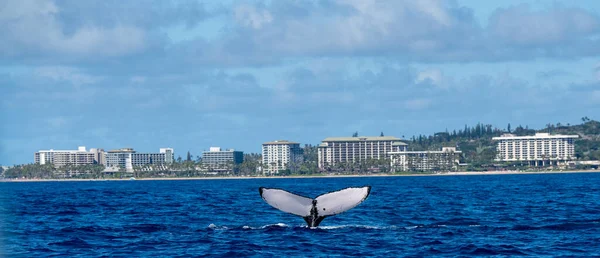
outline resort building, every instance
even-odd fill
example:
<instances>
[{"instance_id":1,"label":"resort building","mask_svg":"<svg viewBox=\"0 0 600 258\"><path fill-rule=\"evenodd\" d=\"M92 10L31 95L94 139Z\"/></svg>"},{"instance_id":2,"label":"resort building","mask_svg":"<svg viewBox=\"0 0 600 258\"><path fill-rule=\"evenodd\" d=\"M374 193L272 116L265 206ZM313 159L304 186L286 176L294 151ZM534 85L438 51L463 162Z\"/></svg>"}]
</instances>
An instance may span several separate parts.
<instances>
[{"instance_id":1,"label":"resort building","mask_svg":"<svg viewBox=\"0 0 600 258\"><path fill-rule=\"evenodd\" d=\"M211 169L223 169L231 172L235 164L241 164L243 161L243 151L236 151L233 149L223 150L219 147L210 147L209 151L204 151L202 154L202 163Z\"/></svg>"},{"instance_id":2,"label":"resort building","mask_svg":"<svg viewBox=\"0 0 600 258\"><path fill-rule=\"evenodd\" d=\"M331 137L324 139L318 147L318 167L321 169L327 169L339 163L352 163L364 160L373 159L380 159L389 158L388 152L406 151L407 145L398 138L389 136L371 137L360 136L358 137Z\"/></svg>"},{"instance_id":3,"label":"resort building","mask_svg":"<svg viewBox=\"0 0 600 258\"><path fill-rule=\"evenodd\" d=\"M288 140L276 140L278 141L268 142L262 144L262 169L263 173L270 173L268 174L278 173L279 171L288 169L291 171L296 171L298 163L302 162L303 158L303 154L299 143L287 141Z\"/></svg>"},{"instance_id":4,"label":"resort building","mask_svg":"<svg viewBox=\"0 0 600 258\"><path fill-rule=\"evenodd\" d=\"M120 148L122 149L111 150L107 151L105 155L105 162L104 164L107 169L113 169L124 168L128 171L133 171L132 154L136 152L131 148Z\"/></svg>"},{"instance_id":5,"label":"resort building","mask_svg":"<svg viewBox=\"0 0 600 258\"><path fill-rule=\"evenodd\" d=\"M505 134L499 137L493 137L492 139L497 142L497 156L496 161L523 161L536 166L557 165L575 159L574 140L578 138L578 135L551 135L548 133L537 133L533 136L516 136L512 134Z\"/></svg>"},{"instance_id":6,"label":"resort building","mask_svg":"<svg viewBox=\"0 0 600 258\"><path fill-rule=\"evenodd\" d=\"M171 164L174 159L174 152L172 148L160 148L159 153L138 153L132 148L122 148L120 149L112 150L105 152L105 159L104 166L109 170L113 170L123 168L128 172L132 172L134 167L139 166L154 164Z\"/></svg>"},{"instance_id":7,"label":"resort building","mask_svg":"<svg viewBox=\"0 0 600 258\"><path fill-rule=\"evenodd\" d=\"M77 150L41 150L35 153L34 154L34 162L37 164L53 164L57 168L67 165L74 165L76 166L81 165L98 164L102 164L104 156L104 153L102 149L97 149L93 148L87 151L85 146L79 146Z\"/></svg>"},{"instance_id":8,"label":"resort building","mask_svg":"<svg viewBox=\"0 0 600 258\"><path fill-rule=\"evenodd\" d=\"M459 159L462 152L455 149L455 147L443 147L441 151L402 151L390 152L391 164L393 171L452 171L458 169Z\"/></svg>"}]
</instances>

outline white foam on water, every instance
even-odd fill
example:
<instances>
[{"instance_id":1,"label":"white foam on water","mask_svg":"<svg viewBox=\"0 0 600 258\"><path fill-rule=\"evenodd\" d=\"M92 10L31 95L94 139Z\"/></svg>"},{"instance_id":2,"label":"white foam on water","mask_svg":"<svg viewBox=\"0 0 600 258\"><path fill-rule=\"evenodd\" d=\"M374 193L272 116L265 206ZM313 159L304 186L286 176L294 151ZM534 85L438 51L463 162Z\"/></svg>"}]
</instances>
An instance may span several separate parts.
<instances>
[{"instance_id":1,"label":"white foam on water","mask_svg":"<svg viewBox=\"0 0 600 258\"><path fill-rule=\"evenodd\" d=\"M347 228L352 228L375 229L395 229L399 227L395 226L383 226L361 225L337 225L329 226L309 227L305 225L299 225L291 226L284 223L278 223L274 224L270 224L258 227L256 227L245 225L241 228L245 230L250 230L270 228L274 227L287 228L289 227L298 228L321 229L326 230L333 230ZM223 230L228 228L224 226L216 226L215 224L211 224L207 227L216 230Z\"/></svg>"},{"instance_id":2,"label":"white foam on water","mask_svg":"<svg viewBox=\"0 0 600 258\"><path fill-rule=\"evenodd\" d=\"M442 225L424 225L408 226L404 227L405 229L410 230L418 228L445 228L449 226L445 225L441 224Z\"/></svg>"},{"instance_id":3,"label":"white foam on water","mask_svg":"<svg viewBox=\"0 0 600 258\"><path fill-rule=\"evenodd\" d=\"M276 227L274 226L281 227L287 227L289 226L283 223L275 223L277 224L273 224L262 226L261 229L263 229L269 227Z\"/></svg>"},{"instance_id":4,"label":"white foam on water","mask_svg":"<svg viewBox=\"0 0 600 258\"><path fill-rule=\"evenodd\" d=\"M223 226L218 226L212 223L207 227L214 230L227 230L228 228L229 227Z\"/></svg>"},{"instance_id":5,"label":"white foam on water","mask_svg":"<svg viewBox=\"0 0 600 258\"><path fill-rule=\"evenodd\" d=\"M242 229L249 230L259 229L263 229L271 227L280 227L284 228L285 227L289 227L289 225L282 223L277 223L275 224L270 224L258 227L254 227L246 225L242 226Z\"/></svg>"},{"instance_id":6,"label":"white foam on water","mask_svg":"<svg viewBox=\"0 0 600 258\"><path fill-rule=\"evenodd\" d=\"M393 229L397 227L395 226L381 226L363 225L339 225L335 226L321 226L317 228L328 230L332 230L346 228L355 228L374 229Z\"/></svg>"}]
</instances>

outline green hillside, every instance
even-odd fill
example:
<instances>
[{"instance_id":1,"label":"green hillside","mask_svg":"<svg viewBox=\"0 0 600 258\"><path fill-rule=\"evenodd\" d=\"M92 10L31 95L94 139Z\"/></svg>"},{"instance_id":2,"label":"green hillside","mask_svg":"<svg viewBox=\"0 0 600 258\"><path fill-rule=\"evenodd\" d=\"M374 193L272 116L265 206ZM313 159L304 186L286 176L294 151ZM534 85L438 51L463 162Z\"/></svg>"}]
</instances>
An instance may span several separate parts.
<instances>
[{"instance_id":1,"label":"green hillside","mask_svg":"<svg viewBox=\"0 0 600 258\"><path fill-rule=\"evenodd\" d=\"M464 129L440 132L429 136L424 135L414 136L410 139L406 141L409 145L409 150L438 150L442 147L458 147L463 153L461 162L469 164L468 170L482 170L494 164L494 159L496 155L496 144L492 141L492 137L500 136L505 133L510 133L520 136L533 135L537 132L548 132L552 134L578 134L580 138L575 141L575 153L578 160L600 160L600 122L584 117L581 124L574 125L557 123L558 124L547 124L545 128L536 130L521 126L520 125L512 129L510 124L504 129L495 128L492 125L480 123L474 126L465 126Z\"/></svg>"},{"instance_id":2,"label":"green hillside","mask_svg":"<svg viewBox=\"0 0 600 258\"><path fill-rule=\"evenodd\" d=\"M578 160L600 160L600 122L584 117L581 124L574 125L557 123L558 124L547 124L545 128L539 129L532 129L518 125L513 129L509 123L506 129L500 129L488 124L479 123L474 126L466 126L460 130L445 131L429 135L414 136L404 141L408 144L409 150L419 151L428 150L439 150L443 147L457 147L463 152L461 163L469 164L463 170L473 171L493 169L498 166L516 165L493 161L496 156L496 144L491 138L507 133L511 133L520 136L533 135L537 132L547 132L553 134L559 134L580 135L575 142L575 154ZM104 167L100 165L66 166L56 169L51 165L28 164L15 166L4 171L0 170L0 177L9 178L87 178L122 177L123 173L118 173L109 175L101 172ZM165 177L216 176L203 169L202 159L193 160L189 151L186 160L179 158L171 165L146 166L154 169L146 170L136 168L135 177ZM386 172L390 171L388 160L370 160L354 164L341 164L333 170L336 172L356 174L371 173L367 168L378 167L378 172ZM297 165L294 173L299 175L316 174L320 173L317 167L317 145L306 144L303 148L304 156L303 162ZM263 174L256 169L260 166L261 155L257 153L246 153L244 163L232 167L233 175L251 176ZM287 175L292 174L290 170L283 171L278 175Z\"/></svg>"}]
</instances>

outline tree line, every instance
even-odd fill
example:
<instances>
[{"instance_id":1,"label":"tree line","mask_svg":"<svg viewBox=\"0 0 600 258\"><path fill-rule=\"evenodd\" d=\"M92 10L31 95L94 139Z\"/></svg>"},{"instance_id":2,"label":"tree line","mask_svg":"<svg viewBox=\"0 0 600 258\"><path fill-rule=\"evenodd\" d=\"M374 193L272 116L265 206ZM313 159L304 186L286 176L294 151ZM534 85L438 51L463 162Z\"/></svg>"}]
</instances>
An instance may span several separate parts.
<instances>
[{"instance_id":1,"label":"tree line","mask_svg":"<svg viewBox=\"0 0 600 258\"><path fill-rule=\"evenodd\" d=\"M465 125L463 129L439 132L432 135L423 135L413 136L405 141L408 145L409 150L421 151L434 150L439 150L443 147L456 147L463 152L459 162L468 164L467 170L471 171L484 170L496 165L496 143L492 141L492 137L500 136L505 133L511 133L518 136L533 135L537 132L545 132L559 134L576 134L580 136L575 142L575 156L581 160L600 160L600 122L584 117L581 124L575 125L556 123L546 124L545 128L536 130L518 125L513 129L509 123L505 129L496 128L489 124L478 123L474 126ZM245 153L243 162L239 164L225 163L215 166L209 166L203 163L201 157L187 152L185 159L180 156L170 164L150 164L134 167L134 173L127 173L124 168L111 172L103 172L104 166L95 164L78 166L68 165L56 169L52 164L35 164L17 165L5 170L0 170L0 177L9 178L33 178L46 179L69 178L121 178L129 176L140 177L186 177L219 176L253 176L264 175L260 169L262 156L260 153ZM393 172L388 159L380 159L364 160L351 163L339 163L323 172L318 170L318 145L305 144L303 148L303 157L302 161L290 164L287 169L280 171L279 175L307 175L325 173L349 174L388 173ZM359 132L355 132L352 136L357 137Z\"/></svg>"}]
</instances>

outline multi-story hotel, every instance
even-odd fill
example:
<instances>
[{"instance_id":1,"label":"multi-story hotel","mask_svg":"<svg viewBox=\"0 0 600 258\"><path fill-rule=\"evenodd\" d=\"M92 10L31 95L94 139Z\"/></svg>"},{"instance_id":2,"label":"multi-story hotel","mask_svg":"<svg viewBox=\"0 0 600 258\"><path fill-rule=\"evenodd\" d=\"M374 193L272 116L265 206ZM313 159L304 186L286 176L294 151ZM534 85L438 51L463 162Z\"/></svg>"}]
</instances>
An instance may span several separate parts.
<instances>
[{"instance_id":1,"label":"multi-story hotel","mask_svg":"<svg viewBox=\"0 0 600 258\"><path fill-rule=\"evenodd\" d=\"M232 165L239 164L243 162L243 151L236 151L233 149L223 150L219 147L210 147L209 151L204 151L202 155L202 163L208 167L214 169L218 169L223 168L227 165Z\"/></svg>"},{"instance_id":2,"label":"multi-story hotel","mask_svg":"<svg viewBox=\"0 0 600 258\"><path fill-rule=\"evenodd\" d=\"M537 133L533 136L516 136L512 134L505 134L499 137L493 137L493 141L498 141L497 146L497 156L496 161L526 161L533 165L542 165L563 163L575 159L574 139L578 138L578 135L551 135L548 133Z\"/></svg>"},{"instance_id":3,"label":"multi-story hotel","mask_svg":"<svg viewBox=\"0 0 600 258\"><path fill-rule=\"evenodd\" d=\"M104 156L104 153L102 149L97 149L93 148L87 151L85 146L79 146L77 150L41 150L35 153L34 154L34 162L38 164L53 164L55 168L61 167L67 165L81 165L98 164L102 164Z\"/></svg>"},{"instance_id":4,"label":"multi-story hotel","mask_svg":"<svg viewBox=\"0 0 600 258\"><path fill-rule=\"evenodd\" d=\"M388 153L402 151L406 151L407 145L398 138L389 136L373 137L368 137L361 136L357 137L331 137L324 139L318 147L318 165L320 169L326 169L338 163L350 163L370 159L381 159L389 157Z\"/></svg>"},{"instance_id":5,"label":"multi-story hotel","mask_svg":"<svg viewBox=\"0 0 600 258\"><path fill-rule=\"evenodd\" d=\"M288 140L278 140L276 141L263 143L262 148L262 159L263 173L277 173L281 170L290 169L288 170L294 171L298 168L294 166L303 160L302 150L299 143L287 141Z\"/></svg>"},{"instance_id":6,"label":"multi-story hotel","mask_svg":"<svg viewBox=\"0 0 600 258\"><path fill-rule=\"evenodd\" d=\"M122 148L120 149L112 150L105 152L105 160L104 164L107 169L125 168L126 171L131 172L135 166L141 166L151 164L169 164L173 162L174 158L174 152L172 148L160 148L160 153L138 153L132 148Z\"/></svg>"},{"instance_id":7,"label":"multi-story hotel","mask_svg":"<svg viewBox=\"0 0 600 258\"><path fill-rule=\"evenodd\" d=\"M458 167L461 151L457 151L455 147L443 147L441 151L404 151L390 152L391 162L392 168L396 171L447 171L456 170Z\"/></svg>"}]
</instances>

